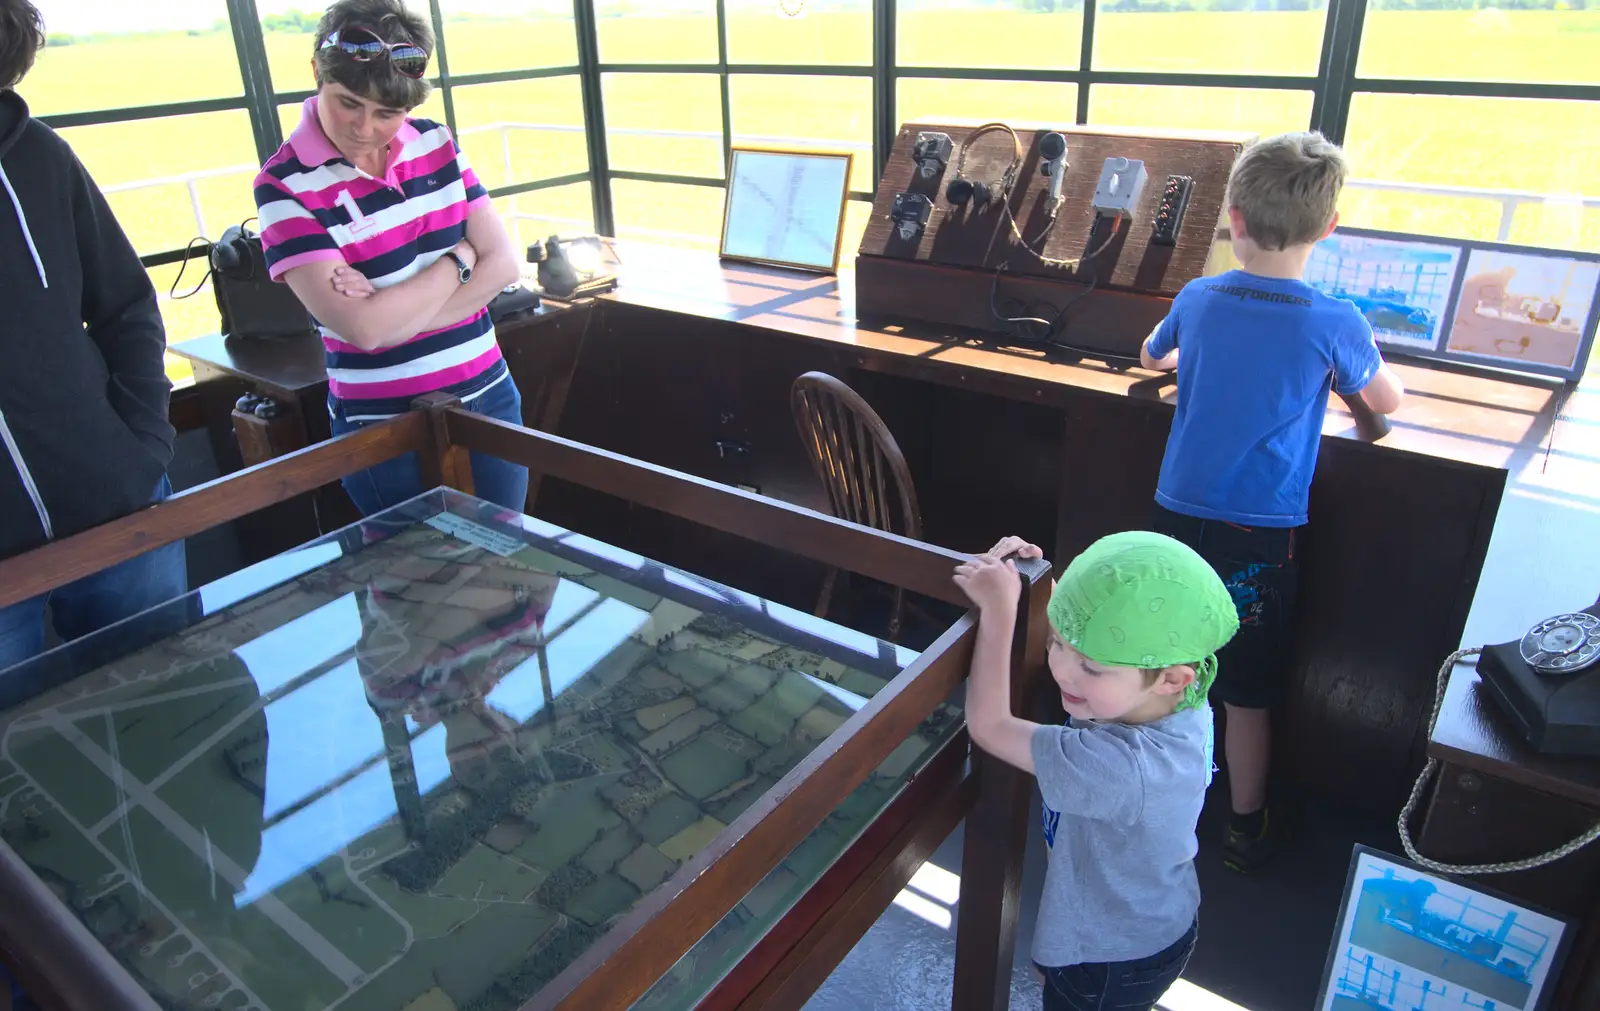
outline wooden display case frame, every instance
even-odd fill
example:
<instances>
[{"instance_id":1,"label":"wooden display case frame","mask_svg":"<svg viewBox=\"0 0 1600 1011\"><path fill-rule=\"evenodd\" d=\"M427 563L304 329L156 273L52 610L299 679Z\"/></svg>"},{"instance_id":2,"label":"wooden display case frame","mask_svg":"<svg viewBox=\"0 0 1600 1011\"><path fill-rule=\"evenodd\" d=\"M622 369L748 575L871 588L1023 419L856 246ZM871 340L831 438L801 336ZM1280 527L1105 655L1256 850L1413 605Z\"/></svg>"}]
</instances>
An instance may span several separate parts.
<instances>
[{"instance_id":1,"label":"wooden display case frame","mask_svg":"<svg viewBox=\"0 0 1600 1011\"><path fill-rule=\"evenodd\" d=\"M0 563L0 607L26 600L141 554L316 489L386 460L416 451L425 485L472 492L469 452L485 453L528 466L533 476L562 480L945 601L965 603L950 577L962 555L533 430L470 414L445 397L420 399L412 412L187 490L158 505ZM964 730L956 734L804 895L698 1005L710 1009L799 1009L951 831L967 814L952 1008L1003 1009L1008 1005L1032 778L972 748ZM852 718L522 1007L521 1011L620 1011L631 1006L847 797L967 677L976 631L976 612L968 611ZM0 841L0 954L43 1007L56 1011L157 1011L153 999L10 847ZM1020 713L1032 712L1045 680L1044 616L1049 587L1048 564L1027 562L1012 661L1013 705Z\"/></svg>"}]
</instances>

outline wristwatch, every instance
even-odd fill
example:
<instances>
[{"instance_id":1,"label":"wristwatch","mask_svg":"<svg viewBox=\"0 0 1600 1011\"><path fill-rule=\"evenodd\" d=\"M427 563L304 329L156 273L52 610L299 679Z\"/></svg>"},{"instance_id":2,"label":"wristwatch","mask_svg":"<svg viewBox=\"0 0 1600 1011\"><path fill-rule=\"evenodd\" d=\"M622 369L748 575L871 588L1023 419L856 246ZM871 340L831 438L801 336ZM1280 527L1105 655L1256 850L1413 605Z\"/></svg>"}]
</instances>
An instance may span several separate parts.
<instances>
[{"instance_id":1,"label":"wristwatch","mask_svg":"<svg viewBox=\"0 0 1600 1011\"><path fill-rule=\"evenodd\" d=\"M445 254L457 264L459 280L461 284L466 284L471 280L472 274L472 268L466 264L464 260L453 250L448 250Z\"/></svg>"}]
</instances>

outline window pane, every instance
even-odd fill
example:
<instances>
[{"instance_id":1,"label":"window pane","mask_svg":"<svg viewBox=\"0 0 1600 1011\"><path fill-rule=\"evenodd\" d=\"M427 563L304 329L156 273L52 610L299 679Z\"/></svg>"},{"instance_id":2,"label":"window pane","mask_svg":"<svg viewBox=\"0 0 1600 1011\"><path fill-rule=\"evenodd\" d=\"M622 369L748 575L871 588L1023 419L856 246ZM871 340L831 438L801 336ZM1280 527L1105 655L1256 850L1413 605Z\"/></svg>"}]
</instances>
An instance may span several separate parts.
<instances>
[{"instance_id":1,"label":"window pane","mask_svg":"<svg viewBox=\"0 0 1600 1011\"><path fill-rule=\"evenodd\" d=\"M444 22L445 50L452 76L554 66L575 66L578 61L572 2L565 0L439 0Z\"/></svg>"},{"instance_id":2,"label":"window pane","mask_svg":"<svg viewBox=\"0 0 1600 1011\"><path fill-rule=\"evenodd\" d=\"M1345 146L1354 183L1346 187L1340 211L1346 224L1419 233L1493 240L1503 235L1511 242L1600 252L1600 209L1583 209L1576 199L1593 194L1600 167L1600 102L1354 94ZM1469 193L1419 194L1372 188L1365 183L1397 183L1471 189Z\"/></svg>"},{"instance_id":3,"label":"window pane","mask_svg":"<svg viewBox=\"0 0 1600 1011\"><path fill-rule=\"evenodd\" d=\"M850 188L860 192L875 188L872 160L872 82L870 78L734 75L730 80L730 101L733 144L845 151L854 155Z\"/></svg>"},{"instance_id":4,"label":"window pane","mask_svg":"<svg viewBox=\"0 0 1600 1011\"><path fill-rule=\"evenodd\" d=\"M662 0L594 0L597 22L598 47L601 60L608 63L689 63L712 64L719 60L714 0L679 0L669 3Z\"/></svg>"},{"instance_id":5,"label":"window pane","mask_svg":"<svg viewBox=\"0 0 1600 1011\"><path fill-rule=\"evenodd\" d=\"M1326 11L1326 0L1285 0L1299 9L1257 10L1244 9L1258 6L1249 0L1219 0L1207 11L1141 12L1141 0L1114 0L1098 8L1094 34L1093 67L1103 70L1292 75L1314 76L1318 70Z\"/></svg>"},{"instance_id":6,"label":"window pane","mask_svg":"<svg viewBox=\"0 0 1600 1011\"><path fill-rule=\"evenodd\" d=\"M1089 121L1094 124L1188 130L1253 131L1263 136L1308 129L1314 96L1311 92L1234 88L1175 87L1094 84L1090 89Z\"/></svg>"},{"instance_id":7,"label":"window pane","mask_svg":"<svg viewBox=\"0 0 1600 1011\"><path fill-rule=\"evenodd\" d=\"M198 251L179 277L180 263L150 268L147 273L155 287L169 345L196 337L219 332L221 325L214 292L209 279L196 290L196 286L207 273L208 264L204 251ZM179 297L171 295L175 279L179 282L176 290Z\"/></svg>"},{"instance_id":8,"label":"window pane","mask_svg":"<svg viewBox=\"0 0 1600 1011\"><path fill-rule=\"evenodd\" d=\"M1376 78L1455 79L1565 83L1600 83L1600 61L1595 55L1600 36L1600 10L1579 0L1545 10L1507 10L1489 6L1476 10L1389 10L1372 3L1365 17L1357 70L1359 76ZM1417 39L1428 39L1427 45L1417 46Z\"/></svg>"},{"instance_id":9,"label":"window pane","mask_svg":"<svg viewBox=\"0 0 1600 1011\"><path fill-rule=\"evenodd\" d=\"M985 0L959 0L935 4L902 0L880 0L897 3L896 26L897 64L905 66L932 67L1004 67L1038 69L1075 69L1079 66L1082 34L1082 0L1032 0L1027 11L998 6Z\"/></svg>"},{"instance_id":10,"label":"window pane","mask_svg":"<svg viewBox=\"0 0 1600 1011\"><path fill-rule=\"evenodd\" d=\"M776 0L754 6L728 5L727 26L730 62L757 64L845 65L871 66L873 29L871 0L837 0L825 10L814 11L803 9L799 16L787 17L780 10ZM792 9L800 4L786 0Z\"/></svg>"},{"instance_id":11,"label":"window pane","mask_svg":"<svg viewBox=\"0 0 1600 1011\"><path fill-rule=\"evenodd\" d=\"M141 255L179 248L196 236L219 237L224 228L254 215L251 183L258 168L253 136L247 114L241 110L64 129L59 132L74 150L105 194L122 227Z\"/></svg>"},{"instance_id":12,"label":"window pane","mask_svg":"<svg viewBox=\"0 0 1600 1011\"><path fill-rule=\"evenodd\" d=\"M460 143L483 183L489 188L586 171L588 167L580 82L576 75L454 88L452 92Z\"/></svg>"},{"instance_id":13,"label":"window pane","mask_svg":"<svg viewBox=\"0 0 1600 1011\"><path fill-rule=\"evenodd\" d=\"M543 240L554 234L594 234L591 187L585 181L496 199L493 204L511 235L520 254L530 245Z\"/></svg>"},{"instance_id":14,"label":"window pane","mask_svg":"<svg viewBox=\"0 0 1600 1011\"><path fill-rule=\"evenodd\" d=\"M313 90L316 86L311 65L317 42L314 33L321 16L321 5L293 0L257 0L257 10L261 20L272 88L278 94Z\"/></svg>"},{"instance_id":15,"label":"window pane","mask_svg":"<svg viewBox=\"0 0 1600 1011\"><path fill-rule=\"evenodd\" d=\"M725 192L722 187L651 183L626 180L613 180L611 186L613 210L618 238L636 238L656 243L714 249L719 247Z\"/></svg>"},{"instance_id":16,"label":"window pane","mask_svg":"<svg viewBox=\"0 0 1600 1011\"><path fill-rule=\"evenodd\" d=\"M852 200L847 203L844 226L841 238L839 264L841 269L853 268L855 257L859 253L864 231L871 218L873 206L871 202Z\"/></svg>"},{"instance_id":17,"label":"window pane","mask_svg":"<svg viewBox=\"0 0 1600 1011\"><path fill-rule=\"evenodd\" d=\"M998 119L1011 123L1025 122L1071 124L1076 121L1077 86L1072 84L1033 82L950 80L902 78L897 85L896 116L900 123L914 122Z\"/></svg>"},{"instance_id":18,"label":"window pane","mask_svg":"<svg viewBox=\"0 0 1600 1011\"><path fill-rule=\"evenodd\" d=\"M18 89L37 116L237 96L243 96L243 85L224 0L195 0L181 4L121 3L85 3L81 0L34 0L44 19L50 42Z\"/></svg>"},{"instance_id":19,"label":"window pane","mask_svg":"<svg viewBox=\"0 0 1600 1011\"><path fill-rule=\"evenodd\" d=\"M602 81L609 161L611 168L722 178L724 172L722 146L720 84L717 76L709 74L605 74Z\"/></svg>"}]
</instances>

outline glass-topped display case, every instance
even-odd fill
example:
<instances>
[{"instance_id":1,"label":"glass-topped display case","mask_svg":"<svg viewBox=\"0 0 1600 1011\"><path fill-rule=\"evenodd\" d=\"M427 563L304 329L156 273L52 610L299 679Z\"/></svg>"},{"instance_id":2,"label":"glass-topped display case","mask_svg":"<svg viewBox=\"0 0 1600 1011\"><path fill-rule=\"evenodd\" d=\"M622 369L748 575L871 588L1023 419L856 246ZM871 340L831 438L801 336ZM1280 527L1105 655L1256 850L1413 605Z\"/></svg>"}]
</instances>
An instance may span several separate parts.
<instances>
[{"instance_id":1,"label":"glass-topped display case","mask_svg":"<svg viewBox=\"0 0 1600 1011\"><path fill-rule=\"evenodd\" d=\"M383 461L414 453L430 493L0 673L0 957L45 1011L626 1011L630 1008L798 1009L965 815L953 1007L1004 1009L1030 789L1026 776L968 748L959 704L976 624L968 611L919 653L697 575L692 551L670 565L471 497L470 453L487 453L646 510L958 605L950 573L964 556L539 432L478 417L443 398L424 398L412 412L182 492L167 501L0 563L0 607L27 600L159 546L204 534ZM1022 707L1044 680L1043 640L1027 631L1044 618L1047 566L1026 572L1013 658L1013 692Z\"/></svg>"},{"instance_id":2,"label":"glass-topped display case","mask_svg":"<svg viewBox=\"0 0 1600 1011\"><path fill-rule=\"evenodd\" d=\"M178 1011L514 1011L789 772L915 658L917 653L451 491L439 490L69 646L9 674L30 697L0 714L0 836L162 1008ZM634 1006L691 1008L846 848L960 726L959 708L943 704Z\"/></svg>"}]
</instances>

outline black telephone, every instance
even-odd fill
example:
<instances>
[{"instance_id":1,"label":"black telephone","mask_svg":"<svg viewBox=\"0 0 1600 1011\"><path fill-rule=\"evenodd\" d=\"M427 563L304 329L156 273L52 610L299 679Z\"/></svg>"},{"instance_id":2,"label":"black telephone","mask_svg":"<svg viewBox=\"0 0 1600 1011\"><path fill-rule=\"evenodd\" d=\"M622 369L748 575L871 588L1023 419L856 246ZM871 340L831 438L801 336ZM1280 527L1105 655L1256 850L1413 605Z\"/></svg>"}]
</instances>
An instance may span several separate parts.
<instances>
[{"instance_id":1,"label":"black telephone","mask_svg":"<svg viewBox=\"0 0 1600 1011\"><path fill-rule=\"evenodd\" d=\"M1518 641L1484 648L1478 664L1478 673L1487 692L1515 722L1521 734L1536 751L1549 754L1600 757L1600 601L1584 610L1553 616L1537 623Z\"/></svg>"}]
</instances>

